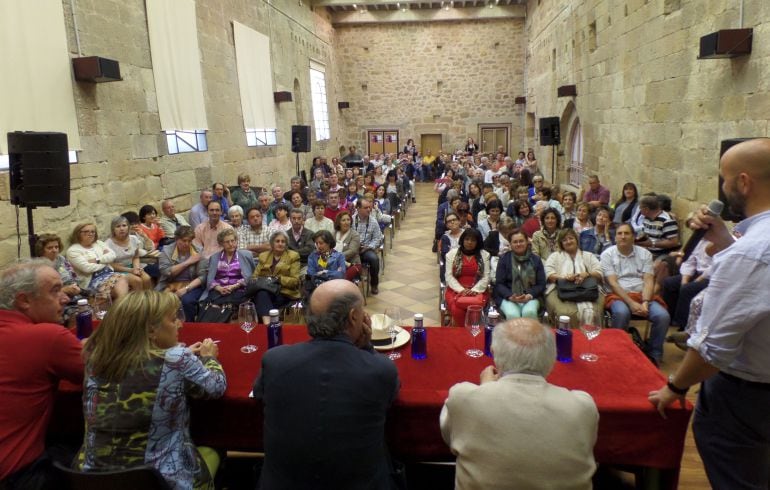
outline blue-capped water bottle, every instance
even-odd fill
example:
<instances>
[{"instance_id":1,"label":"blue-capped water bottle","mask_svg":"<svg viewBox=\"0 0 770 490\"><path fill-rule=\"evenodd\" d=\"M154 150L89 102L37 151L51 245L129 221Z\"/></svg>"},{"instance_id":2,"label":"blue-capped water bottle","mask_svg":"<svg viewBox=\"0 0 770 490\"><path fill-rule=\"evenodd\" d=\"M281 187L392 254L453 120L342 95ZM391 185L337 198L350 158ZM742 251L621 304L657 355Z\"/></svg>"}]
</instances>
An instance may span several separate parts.
<instances>
[{"instance_id":1,"label":"blue-capped water bottle","mask_svg":"<svg viewBox=\"0 0 770 490\"><path fill-rule=\"evenodd\" d=\"M557 360L561 362L572 362L572 332L570 328L570 320L569 316L561 315L563 316L559 316L559 324L556 330L556 338Z\"/></svg>"},{"instance_id":2,"label":"blue-capped water bottle","mask_svg":"<svg viewBox=\"0 0 770 490\"><path fill-rule=\"evenodd\" d=\"M283 345L282 332L282 323L279 318L279 310L275 309L269 310L270 322L267 327L267 331L268 349L278 346Z\"/></svg>"},{"instance_id":3,"label":"blue-capped water bottle","mask_svg":"<svg viewBox=\"0 0 770 490\"><path fill-rule=\"evenodd\" d=\"M493 334L494 330L497 325L499 321L499 314L492 306L487 314L487 322L485 326L484 333L484 351L485 355L489 357L493 357L491 349Z\"/></svg>"},{"instance_id":4,"label":"blue-capped water bottle","mask_svg":"<svg viewBox=\"0 0 770 490\"><path fill-rule=\"evenodd\" d=\"M411 355L413 359L421 360L427 358L427 332L423 324L423 314L418 313L414 315L414 322L411 334L412 336Z\"/></svg>"},{"instance_id":5,"label":"blue-capped water bottle","mask_svg":"<svg viewBox=\"0 0 770 490\"><path fill-rule=\"evenodd\" d=\"M77 303L76 324L76 335L78 339L88 338L92 334L93 328L93 324L92 320L93 316L92 310L88 303L88 299L79 299Z\"/></svg>"}]
</instances>

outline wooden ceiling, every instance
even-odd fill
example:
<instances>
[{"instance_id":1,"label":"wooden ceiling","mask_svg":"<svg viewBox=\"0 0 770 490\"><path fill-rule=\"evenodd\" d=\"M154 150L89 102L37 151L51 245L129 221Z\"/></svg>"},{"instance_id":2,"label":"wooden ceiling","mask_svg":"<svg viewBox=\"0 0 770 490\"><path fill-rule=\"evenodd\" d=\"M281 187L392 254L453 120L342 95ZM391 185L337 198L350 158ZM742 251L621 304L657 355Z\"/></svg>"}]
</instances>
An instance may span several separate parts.
<instances>
[{"instance_id":1,"label":"wooden ceiling","mask_svg":"<svg viewBox=\"0 0 770 490\"><path fill-rule=\"evenodd\" d=\"M464 0L424 1L408 0L404 1L386 0L361 0L357 1L347 0L311 0L310 3L315 7L324 7L332 13L358 11L394 11L407 9L412 10L433 10L459 8L492 8L499 6L525 5L527 0Z\"/></svg>"}]
</instances>

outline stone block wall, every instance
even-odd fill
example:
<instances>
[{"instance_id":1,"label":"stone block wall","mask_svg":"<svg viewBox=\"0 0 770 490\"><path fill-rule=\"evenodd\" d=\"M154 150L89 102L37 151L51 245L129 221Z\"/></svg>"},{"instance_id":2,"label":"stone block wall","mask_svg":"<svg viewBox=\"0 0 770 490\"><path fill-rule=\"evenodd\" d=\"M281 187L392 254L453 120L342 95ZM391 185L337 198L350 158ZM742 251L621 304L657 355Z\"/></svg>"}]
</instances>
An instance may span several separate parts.
<instances>
[{"instance_id":1,"label":"stone block wall","mask_svg":"<svg viewBox=\"0 0 770 490\"><path fill-rule=\"evenodd\" d=\"M109 236L109 222L116 215L149 203L160 209L160 200L173 198L179 211L187 210L197 201L199 192L218 180L235 186L238 173L250 172L253 185L286 184L295 172L295 159L290 150L291 124L313 124L308 67L311 58L327 65L327 89L330 110L331 140L319 144L313 141L313 154L301 154L302 169L309 167L311 156L338 147L337 75L333 42L334 31L325 9L311 10L307 2L283 2L198 0L196 4L199 45L206 110L208 119L208 152L168 155L165 137L161 134L154 84L144 0L76 0L74 4L82 54L106 57L120 61L122 81L101 84L73 83L79 129L83 148L78 155L79 163L71 166L71 206L57 209L41 208L34 211L36 232L56 232L67 238L75 223L95 219L101 237ZM235 62L232 20L236 20L270 37L274 91L293 91L294 101L276 105L278 146L260 148L246 147ZM0 174L0 267L16 259L15 209L9 204L7 171ZM70 0L63 0L70 55L78 56ZM28 256L25 211L21 209L22 257Z\"/></svg>"},{"instance_id":2,"label":"stone block wall","mask_svg":"<svg viewBox=\"0 0 770 490\"><path fill-rule=\"evenodd\" d=\"M523 140L523 107L514 103L515 97L524 94L524 66L525 40L523 19L501 19L457 22L405 23L365 25L341 25L336 27L335 50L339 64L340 86L350 104L350 109L343 111L343 140L366 150L366 129L398 129L401 147L411 137L420 145L420 134L441 133L443 149L463 148L469 135L479 141L479 124L492 123L511 124L510 147L517 151Z\"/></svg>"},{"instance_id":3,"label":"stone block wall","mask_svg":"<svg viewBox=\"0 0 770 490\"><path fill-rule=\"evenodd\" d=\"M699 205L717 197L719 145L721 140L738 137L768 136L768 119L770 115L770 49L765 41L770 33L770 9L763 0L739 2L688 0L578 0L570 2L555 0L529 0L527 7L528 63L527 112L538 117L555 115L562 117L562 144L559 148L559 181L566 181L571 146L568 140L573 120L579 118L583 131L586 174L597 173L617 198L624 182L634 181L642 192L655 191L670 194L680 217ZM697 60L700 37L720 29L740 27L739 3L744 3L744 26L755 29L752 55L729 59ZM557 98L557 86L577 84L577 96ZM542 152L547 165L550 170L550 152Z\"/></svg>"}]
</instances>

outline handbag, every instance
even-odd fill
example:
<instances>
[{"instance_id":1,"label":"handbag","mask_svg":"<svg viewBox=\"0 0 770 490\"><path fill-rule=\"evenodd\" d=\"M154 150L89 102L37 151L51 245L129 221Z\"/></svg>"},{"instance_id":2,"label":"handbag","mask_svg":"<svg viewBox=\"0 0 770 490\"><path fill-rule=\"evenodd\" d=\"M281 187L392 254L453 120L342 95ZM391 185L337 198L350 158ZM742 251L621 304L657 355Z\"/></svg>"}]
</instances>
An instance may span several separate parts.
<instances>
[{"instance_id":1,"label":"handbag","mask_svg":"<svg viewBox=\"0 0 770 490\"><path fill-rule=\"evenodd\" d=\"M280 284L278 280L272 277L261 276L259 277L249 279L246 284L245 294L250 297L261 291L266 291L274 295L278 294L280 290Z\"/></svg>"},{"instance_id":2,"label":"handbag","mask_svg":"<svg viewBox=\"0 0 770 490\"><path fill-rule=\"evenodd\" d=\"M558 279L556 283L557 293L560 300L574 302L593 302L598 299L599 293L597 280L590 275L579 284L563 279Z\"/></svg>"},{"instance_id":3,"label":"handbag","mask_svg":"<svg viewBox=\"0 0 770 490\"><path fill-rule=\"evenodd\" d=\"M233 304L229 303L219 305L212 302L208 302L201 305L200 313L199 313L197 321L201 323L228 323L233 313Z\"/></svg>"}]
</instances>

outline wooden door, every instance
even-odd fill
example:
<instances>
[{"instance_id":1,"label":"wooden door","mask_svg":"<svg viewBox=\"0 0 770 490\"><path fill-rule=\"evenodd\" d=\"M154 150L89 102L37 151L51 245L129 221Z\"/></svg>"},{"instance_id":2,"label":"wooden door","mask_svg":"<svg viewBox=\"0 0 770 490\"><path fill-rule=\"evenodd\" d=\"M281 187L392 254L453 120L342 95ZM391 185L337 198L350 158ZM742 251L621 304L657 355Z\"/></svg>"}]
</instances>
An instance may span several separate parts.
<instances>
[{"instance_id":1,"label":"wooden door","mask_svg":"<svg viewBox=\"0 0 770 490\"><path fill-rule=\"evenodd\" d=\"M396 130L387 131L387 129L384 133L384 153L389 153L393 154L397 156L400 150L399 141L399 132Z\"/></svg>"},{"instance_id":2,"label":"wooden door","mask_svg":"<svg viewBox=\"0 0 770 490\"><path fill-rule=\"evenodd\" d=\"M430 150L433 156L437 156L440 154L442 147L442 134L421 134L421 142L419 150L422 155L426 155L428 150Z\"/></svg>"},{"instance_id":3,"label":"wooden door","mask_svg":"<svg viewBox=\"0 0 770 490\"><path fill-rule=\"evenodd\" d=\"M499 146L504 148L505 153L509 154L508 147L508 127L483 127L479 129L481 133L480 150L483 153L496 153Z\"/></svg>"},{"instance_id":4,"label":"wooden door","mask_svg":"<svg viewBox=\"0 0 770 490\"><path fill-rule=\"evenodd\" d=\"M377 153L383 153L384 143L384 136L383 131L368 131L368 149L367 154L371 156Z\"/></svg>"}]
</instances>

